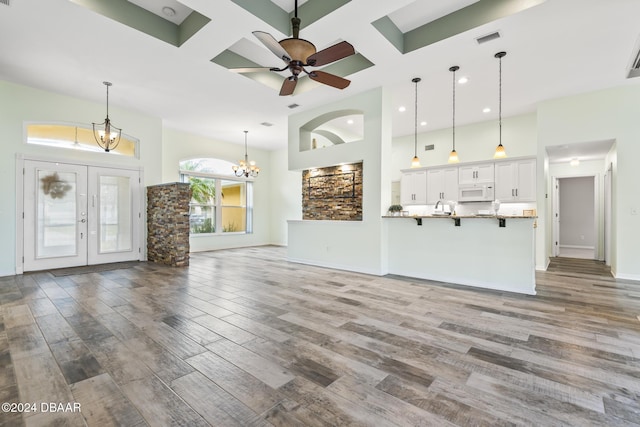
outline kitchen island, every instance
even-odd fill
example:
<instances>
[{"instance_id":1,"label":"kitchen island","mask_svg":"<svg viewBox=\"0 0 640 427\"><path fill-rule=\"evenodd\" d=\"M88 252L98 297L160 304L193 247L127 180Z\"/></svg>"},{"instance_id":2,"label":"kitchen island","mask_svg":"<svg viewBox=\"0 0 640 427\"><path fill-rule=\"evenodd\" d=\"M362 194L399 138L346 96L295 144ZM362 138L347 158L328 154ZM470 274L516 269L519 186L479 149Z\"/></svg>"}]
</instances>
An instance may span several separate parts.
<instances>
[{"instance_id":1,"label":"kitchen island","mask_svg":"<svg viewBox=\"0 0 640 427\"><path fill-rule=\"evenodd\" d=\"M392 274L477 287L535 295L535 236L536 216L458 216L434 215L432 216L392 216L384 217L384 224L388 238L388 272Z\"/></svg>"}]
</instances>

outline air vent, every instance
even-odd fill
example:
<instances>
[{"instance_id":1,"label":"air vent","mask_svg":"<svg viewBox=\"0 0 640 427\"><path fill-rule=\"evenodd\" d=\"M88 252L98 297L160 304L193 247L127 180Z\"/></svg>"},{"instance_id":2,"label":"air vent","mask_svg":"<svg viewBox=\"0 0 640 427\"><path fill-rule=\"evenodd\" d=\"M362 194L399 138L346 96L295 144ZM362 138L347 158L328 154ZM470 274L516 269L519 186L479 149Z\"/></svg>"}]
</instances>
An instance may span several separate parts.
<instances>
[{"instance_id":1,"label":"air vent","mask_svg":"<svg viewBox=\"0 0 640 427\"><path fill-rule=\"evenodd\" d=\"M476 40L478 44L482 44L496 39L500 38L501 36L499 32L493 32L495 33L488 34L484 36L482 36L476 39Z\"/></svg>"},{"instance_id":2,"label":"air vent","mask_svg":"<svg viewBox=\"0 0 640 427\"><path fill-rule=\"evenodd\" d=\"M434 144L429 144L431 145L425 145L424 149L426 150L424 151L429 151L434 150Z\"/></svg>"},{"instance_id":3,"label":"air vent","mask_svg":"<svg viewBox=\"0 0 640 427\"><path fill-rule=\"evenodd\" d=\"M10 0L0 0L0 4L6 4L4 5L10 6Z\"/></svg>"},{"instance_id":4,"label":"air vent","mask_svg":"<svg viewBox=\"0 0 640 427\"><path fill-rule=\"evenodd\" d=\"M266 127L270 127L274 125L273 124L268 122L263 122L260 124Z\"/></svg>"},{"instance_id":5,"label":"air vent","mask_svg":"<svg viewBox=\"0 0 640 427\"><path fill-rule=\"evenodd\" d=\"M299 107L299 104L294 103L289 105L288 104L288 108L293 109Z\"/></svg>"}]
</instances>

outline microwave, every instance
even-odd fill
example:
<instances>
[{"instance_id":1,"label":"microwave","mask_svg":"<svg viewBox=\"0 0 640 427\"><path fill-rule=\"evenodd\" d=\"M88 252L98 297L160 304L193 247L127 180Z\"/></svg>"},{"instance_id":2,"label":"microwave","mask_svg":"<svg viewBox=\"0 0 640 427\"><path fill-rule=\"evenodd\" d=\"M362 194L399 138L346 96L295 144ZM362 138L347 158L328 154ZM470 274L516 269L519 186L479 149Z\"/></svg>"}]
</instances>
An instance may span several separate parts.
<instances>
[{"instance_id":1,"label":"microwave","mask_svg":"<svg viewBox=\"0 0 640 427\"><path fill-rule=\"evenodd\" d=\"M472 184L460 185L458 191L458 202L467 202L490 201L494 200L494 183L486 183L484 184Z\"/></svg>"}]
</instances>

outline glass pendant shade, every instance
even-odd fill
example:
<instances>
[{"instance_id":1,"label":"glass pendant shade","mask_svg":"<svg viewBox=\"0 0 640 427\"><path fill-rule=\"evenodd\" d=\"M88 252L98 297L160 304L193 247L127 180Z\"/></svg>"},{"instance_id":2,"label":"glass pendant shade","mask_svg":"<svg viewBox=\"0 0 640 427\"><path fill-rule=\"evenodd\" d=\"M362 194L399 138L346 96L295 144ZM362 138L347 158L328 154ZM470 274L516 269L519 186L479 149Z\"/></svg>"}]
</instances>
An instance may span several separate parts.
<instances>
[{"instance_id":1,"label":"glass pendant shade","mask_svg":"<svg viewBox=\"0 0 640 427\"><path fill-rule=\"evenodd\" d=\"M449 153L448 163L459 163L459 158L457 153L456 150L452 150L450 154Z\"/></svg>"},{"instance_id":2,"label":"glass pendant shade","mask_svg":"<svg viewBox=\"0 0 640 427\"><path fill-rule=\"evenodd\" d=\"M500 143L496 148L494 155L495 160L496 159L505 158L506 156L506 152L503 145Z\"/></svg>"},{"instance_id":3,"label":"glass pendant shade","mask_svg":"<svg viewBox=\"0 0 640 427\"><path fill-rule=\"evenodd\" d=\"M416 156L412 158L411 164L411 168L417 168L421 167L420 161L418 157Z\"/></svg>"}]
</instances>

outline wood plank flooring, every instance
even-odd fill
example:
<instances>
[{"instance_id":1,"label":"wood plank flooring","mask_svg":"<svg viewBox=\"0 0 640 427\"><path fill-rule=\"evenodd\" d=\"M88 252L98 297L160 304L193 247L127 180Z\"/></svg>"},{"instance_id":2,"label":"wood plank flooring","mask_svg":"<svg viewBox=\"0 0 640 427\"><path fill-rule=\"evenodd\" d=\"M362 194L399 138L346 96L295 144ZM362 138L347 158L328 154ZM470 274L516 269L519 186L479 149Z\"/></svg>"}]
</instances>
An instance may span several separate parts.
<instances>
[{"instance_id":1,"label":"wood plank flooring","mask_svg":"<svg viewBox=\"0 0 640 427\"><path fill-rule=\"evenodd\" d=\"M537 296L527 296L398 277L380 277L288 263L282 247L259 247L192 254L190 267L177 269L146 263L115 270L70 272L57 276L47 272L0 278L0 397L3 402L37 403L35 412L0 412L0 426L88 425L97 426L513 426L640 426L640 283L613 279L603 266L558 258L547 272L537 274ZM81 411L42 411L41 403L79 403Z\"/></svg>"}]
</instances>

